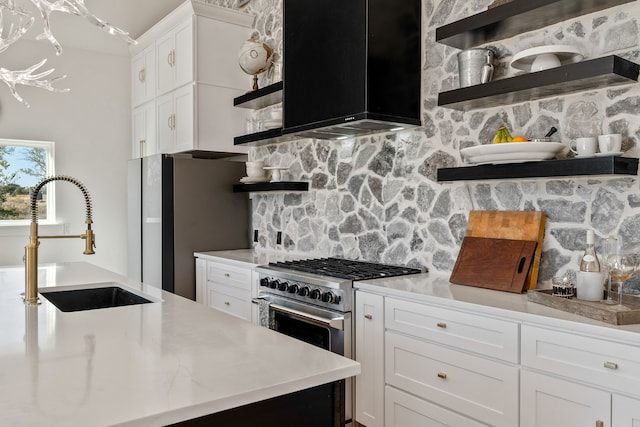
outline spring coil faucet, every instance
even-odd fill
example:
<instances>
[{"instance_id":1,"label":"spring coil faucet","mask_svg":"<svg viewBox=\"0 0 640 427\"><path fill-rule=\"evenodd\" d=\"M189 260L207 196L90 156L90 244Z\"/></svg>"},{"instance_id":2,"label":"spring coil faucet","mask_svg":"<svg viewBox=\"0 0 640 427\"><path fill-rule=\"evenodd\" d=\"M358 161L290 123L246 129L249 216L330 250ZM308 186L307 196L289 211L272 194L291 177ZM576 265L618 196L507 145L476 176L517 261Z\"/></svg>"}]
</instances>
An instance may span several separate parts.
<instances>
[{"instance_id":1,"label":"spring coil faucet","mask_svg":"<svg viewBox=\"0 0 640 427\"><path fill-rule=\"evenodd\" d=\"M24 303L32 305L36 305L40 303L38 296L38 279L37 275L38 265L38 252L39 240L45 238L80 238L85 240L85 249L83 254L88 255L94 254L95 242L95 236L91 228L92 220L92 215L91 198L85 186L78 180L69 176L59 175L45 178L33 187L30 196L30 214L31 218L29 243L25 247L25 286ZM87 228L85 233L80 235L61 235L39 236L38 229L37 195L44 186L49 183L56 180L67 181L77 186L84 196L86 208L86 220Z\"/></svg>"}]
</instances>

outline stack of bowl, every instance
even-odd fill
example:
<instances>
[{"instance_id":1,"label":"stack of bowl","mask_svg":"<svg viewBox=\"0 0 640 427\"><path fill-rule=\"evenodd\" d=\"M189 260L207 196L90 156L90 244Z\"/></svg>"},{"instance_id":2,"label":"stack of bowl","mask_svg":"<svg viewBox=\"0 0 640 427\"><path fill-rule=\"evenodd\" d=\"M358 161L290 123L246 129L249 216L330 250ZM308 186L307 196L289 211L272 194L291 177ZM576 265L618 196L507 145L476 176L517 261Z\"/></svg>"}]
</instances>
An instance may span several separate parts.
<instances>
[{"instance_id":1,"label":"stack of bowl","mask_svg":"<svg viewBox=\"0 0 640 427\"><path fill-rule=\"evenodd\" d=\"M247 176L241 179L241 181L246 183L253 182L260 182L267 181L268 179L265 174L264 163L263 161L247 161L246 164L246 170Z\"/></svg>"}]
</instances>

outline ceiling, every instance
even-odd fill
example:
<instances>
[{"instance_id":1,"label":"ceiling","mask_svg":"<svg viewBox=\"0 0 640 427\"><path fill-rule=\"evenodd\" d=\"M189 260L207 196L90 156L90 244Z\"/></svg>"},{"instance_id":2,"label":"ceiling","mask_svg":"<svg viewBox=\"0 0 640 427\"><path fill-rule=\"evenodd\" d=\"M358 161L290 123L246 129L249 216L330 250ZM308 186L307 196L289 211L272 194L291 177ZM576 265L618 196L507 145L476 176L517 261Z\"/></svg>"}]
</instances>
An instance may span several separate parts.
<instances>
[{"instance_id":1,"label":"ceiling","mask_svg":"<svg viewBox=\"0 0 640 427\"><path fill-rule=\"evenodd\" d=\"M185 0L85 0L85 4L92 13L101 19L129 33L134 40L178 6ZM64 48L69 47L120 55L129 55L129 45L121 39L108 34L79 17L63 13L54 12L51 17L52 32ZM41 32L42 24L37 11L30 9L31 5L25 4L25 8L33 12L38 19L25 37L33 39Z\"/></svg>"}]
</instances>

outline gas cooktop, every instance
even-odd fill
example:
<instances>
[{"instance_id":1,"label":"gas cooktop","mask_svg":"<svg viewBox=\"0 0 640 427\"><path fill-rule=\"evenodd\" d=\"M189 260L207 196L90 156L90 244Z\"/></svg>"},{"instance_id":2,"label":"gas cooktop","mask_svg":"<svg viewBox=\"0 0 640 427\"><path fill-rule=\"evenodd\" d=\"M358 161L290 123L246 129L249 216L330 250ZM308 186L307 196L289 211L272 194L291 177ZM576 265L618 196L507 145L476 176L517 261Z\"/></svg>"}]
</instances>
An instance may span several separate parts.
<instances>
[{"instance_id":1,"label":"gas cooktop","mask_svg":"<svg viewBox=\"0 0 640 427\"><path fill-rule=\"evenodd\" d=\"M283 262L269 263L269 266L281 269L299 271L307 273L352 280L364 280L405 275L422 273L423 271L419 269L359 261L349 260L330 257L328 258L309 259Z\"/></svg>"}]
</instances>

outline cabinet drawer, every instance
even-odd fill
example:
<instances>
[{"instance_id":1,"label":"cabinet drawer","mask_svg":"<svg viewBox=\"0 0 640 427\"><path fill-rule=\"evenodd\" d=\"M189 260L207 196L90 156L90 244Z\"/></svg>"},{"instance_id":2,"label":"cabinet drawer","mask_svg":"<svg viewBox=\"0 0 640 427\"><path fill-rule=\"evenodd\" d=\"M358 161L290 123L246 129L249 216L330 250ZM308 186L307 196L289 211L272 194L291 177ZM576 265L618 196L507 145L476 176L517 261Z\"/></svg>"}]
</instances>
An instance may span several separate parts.
<instances>
[{"instance_id":1,"label":"cabinet drawer","mask_svg":"<svg viewBox=\"0 0 640 427\"><path fill-rule=\"evenodd\" d=\"M436 405L386 385L385 392L385 427L423 427L427 426L460 427L487 427L485 425Z\"/></svg>"},{"instance_id":2,"label":"cabinet drawer","mask_svg":"<svg viewBox=\"0 0 640 427\"><path fill-rule=\"evenodd\" d=\"M542 370L581 381L595 384L599 386L630 393L640 396L640 347L613 342L593 337L587 337L523 324L522 331L522 365Z\"/></svg>"},{"instance_id":3,"label":"cabinet drawer","mask_svg":"<svg viewBox=\"0 0 640 427\"><path fill-rule=\"evenodd\" d=\"M239 297L232 287L218 286L211 286L214 284L210 283L208 285L208 305L211 307L246 320L251 321L251 310L252 306L251 301L250 294L248 294L244 297ZM233 292L225 292L229 290Z\"/></svg>"},{"instance_id":4,"label":"cabinet drawer","mask_svg":"<svg viewBox=\"0 0 640 427\"><path fill-rule=\"evenodd\" d=\"M207 264L207 280L238 287L238 288L250 291L251 289L251 269L247 268L238 267L226 264L213 262L209 261Z\"/></svg>"},{"instance_id":5,"label":"cabinet drawer","mask_svg":"<svg viewBox=\"0 0 640 427\"><path fill-rule=\"evenodd\" d=\"M514 363L519 363L519 323L505 321L463 312L422 304L387 298L385 304L385 324L387 328L425 339Z\"/></svg>"},{"instance_id":6,"label":"cabinet drawer","mask_svg":"<svg viewBox=\"0 0 640 427\"><path fill-rule=\"evenodd\" d=\"M427 342L404 336L391 332L385 332L385 377L386 383L430 401L493 426L511 427L518 424L518 368L446 348Z\"/></svg>"}]
</instances>

